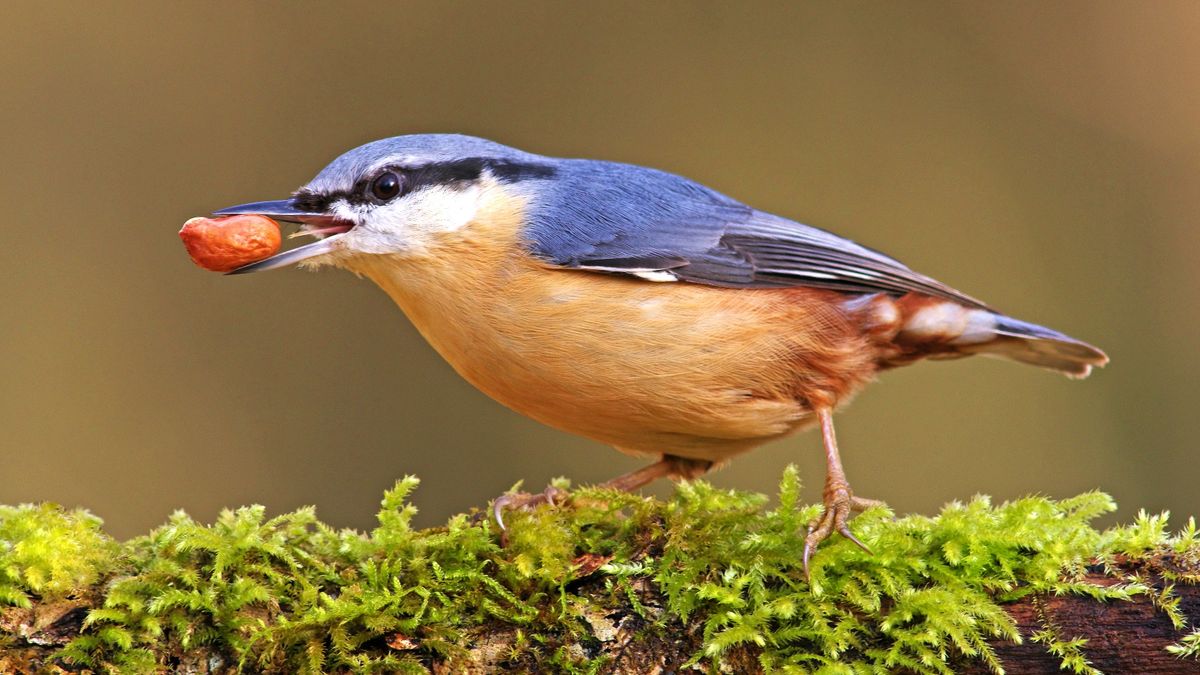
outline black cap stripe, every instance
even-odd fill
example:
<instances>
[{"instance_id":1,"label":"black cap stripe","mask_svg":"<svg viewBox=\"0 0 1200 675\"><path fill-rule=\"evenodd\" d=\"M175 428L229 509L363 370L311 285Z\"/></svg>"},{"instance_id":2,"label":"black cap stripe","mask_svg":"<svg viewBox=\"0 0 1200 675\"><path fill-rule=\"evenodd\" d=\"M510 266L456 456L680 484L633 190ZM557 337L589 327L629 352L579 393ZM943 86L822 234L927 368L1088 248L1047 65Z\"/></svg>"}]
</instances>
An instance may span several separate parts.
<instances>
[{"instance_id":1,"label":"black cap stripe","mask_svg":"<svg viewBox=\"0 0 1200 675\"><path fill-rule=\"evenodd\" d=\"M452 186L479 179L486 170L499 181L509 183L530 179L551 178L557 170L549 164L517 162L507 160L484 158L465 158L443 162L436 162L416 167L390 166L382 168L359 180L352 189L325 193L319 193L302 189L293 194L292 201L296 208L308 212L317 213L326 211L332 202L341 199L354 204L371 202L366 192L371 181L380 174L387 171L393 171L404 176L408 193L432 186Z\"/></svg>"}]
</instances>

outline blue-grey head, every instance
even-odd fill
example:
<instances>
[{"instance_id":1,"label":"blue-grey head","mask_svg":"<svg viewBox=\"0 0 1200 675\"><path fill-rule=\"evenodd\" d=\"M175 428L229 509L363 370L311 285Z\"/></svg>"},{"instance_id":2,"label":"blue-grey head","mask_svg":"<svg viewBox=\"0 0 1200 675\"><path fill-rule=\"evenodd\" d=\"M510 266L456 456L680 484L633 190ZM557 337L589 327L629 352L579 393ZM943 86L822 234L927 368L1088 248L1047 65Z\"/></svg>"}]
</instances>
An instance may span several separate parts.
<instances>
[{"instance_id":1,"label":"blue-grey head","mask_svg":"<svg viewBox=\"0 0 1200 675\"><path fill-rule=\"evenodd\" d=\"M218 210L213 215L260 214L284 221L304 223L301 233L319 237L317 241L235 270L234 274L278 268L309 260L315 263L332 262L362 254L402 254L421 249L437 233L458 230L472 221L488 188L498 186L521 190L517 184L550 179L556 174L556 160L525 152L483 139L456 134L424 134L393 137L365 144L341 155L288 199L250 203Z\"/></svg>"}]
</instances>

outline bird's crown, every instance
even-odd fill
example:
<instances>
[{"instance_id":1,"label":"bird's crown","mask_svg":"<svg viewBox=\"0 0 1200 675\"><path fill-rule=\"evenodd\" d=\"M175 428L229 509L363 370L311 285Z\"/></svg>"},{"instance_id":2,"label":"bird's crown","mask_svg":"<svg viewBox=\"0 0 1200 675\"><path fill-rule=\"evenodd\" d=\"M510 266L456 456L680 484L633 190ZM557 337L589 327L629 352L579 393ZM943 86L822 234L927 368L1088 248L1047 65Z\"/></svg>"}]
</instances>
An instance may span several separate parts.
<instances>
[{"instance_id":1,"label":"bird's crown","mask_svg":"<svg viewBox=\"0 0 1200 675\"><path fill-rule=\"evenodd\" d=\"M348 189L363 176L385 165L414 168L470 160L509 162L525 162L545 158L481 138L456 134L415 134L392 137L364 144L341 155L327 166L304 188L308 191L322 193L335 192Z\"/></svg>"}]
</instances>

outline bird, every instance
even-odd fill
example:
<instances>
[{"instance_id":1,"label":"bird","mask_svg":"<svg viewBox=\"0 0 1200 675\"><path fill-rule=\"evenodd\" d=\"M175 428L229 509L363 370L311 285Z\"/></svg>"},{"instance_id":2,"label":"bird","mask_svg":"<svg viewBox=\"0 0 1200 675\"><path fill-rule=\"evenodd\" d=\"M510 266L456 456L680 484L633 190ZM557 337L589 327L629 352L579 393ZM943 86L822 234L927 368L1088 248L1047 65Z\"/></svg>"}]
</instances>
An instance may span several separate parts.
<instances>
[{"instance_id":1,"label":"bird","mask_svg":"<svg viewBox=\"0 0 1200 675\"><path fill-rule=\"evenodd\" d=\"M819 427L827 460L821 514L807 529L803 557L805 572L817 546L835 531L867 550L848 527L852 515L880 502L855 495L845 475L834 429L833 412L882 372L925 359L953 359L977 354L999 357L1082 378L1109 359L1100 349L1057 331L1013 318L894 259L836 234L751 207L710 188L673 173L614 161L548 157L460 134L411 134L370 142L341 154L287 199L248 203L213 211L214 216L256 214L291 223L316 240L229 272L243 274L291 266L343 268L380 286L434 348L465 379L501 404L542 423L655 461L603 485L628 492L661 478L693 479L743 453L806 428ZM496 519L503 530L502 507L554 500L550 491L494 501Z\"/></svg>"}]
</instances>

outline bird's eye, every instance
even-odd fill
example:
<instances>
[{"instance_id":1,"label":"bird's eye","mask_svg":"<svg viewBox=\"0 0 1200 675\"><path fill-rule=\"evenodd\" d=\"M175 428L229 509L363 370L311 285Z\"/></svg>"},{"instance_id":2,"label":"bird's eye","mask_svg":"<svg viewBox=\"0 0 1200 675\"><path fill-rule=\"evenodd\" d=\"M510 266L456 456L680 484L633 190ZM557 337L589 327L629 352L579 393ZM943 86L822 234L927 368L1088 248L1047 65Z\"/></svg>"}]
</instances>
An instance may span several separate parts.
<instances>
[{"instance_id":1,"label":"bird's eye","mask_svg":"<svg viewBox=\"0 0 1200 675\"><path fill-rule=\"evenodd\" d=\"M381 174L374 179L370 185L370 192L373 197L381 202L385 202L396 198L401 192L403 180L401 176L394 172L389 171Z\"/></svg>"}]
</instances>

